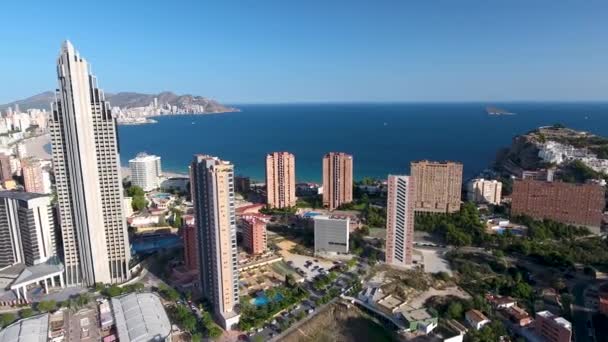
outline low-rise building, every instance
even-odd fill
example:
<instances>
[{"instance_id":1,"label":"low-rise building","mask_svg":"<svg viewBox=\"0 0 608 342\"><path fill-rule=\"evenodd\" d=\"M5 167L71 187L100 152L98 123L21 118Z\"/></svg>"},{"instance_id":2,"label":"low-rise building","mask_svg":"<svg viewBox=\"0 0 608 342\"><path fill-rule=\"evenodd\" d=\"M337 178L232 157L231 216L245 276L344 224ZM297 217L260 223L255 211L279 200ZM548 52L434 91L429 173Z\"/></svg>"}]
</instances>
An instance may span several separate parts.
<instances>
[{"instance_id":1,"label":"low-rise building","mask_svg":"<svg viewBox=\"0 0 608 342\"><path fill-rule=\"evenodd\" d=\"M481 311L474 309L470 310L465 313L465 318L468 324L475 329L478 330L482 329L483 327L491 322Z\"/></svg>"},{"instance_id":2,"label":"low-rise building","mask_svg":"<svg viewBox=\"0 0 608 342\"><path fill-rule=\"evenodd\" d=\"M509 307L504 311L510 321L515 324L521 327L528 326L534 321L527 311L516 305L514 305Z\"/></svg>"},{"instance_id":3,"label":"low-rise building","mask_svg":"<svg viewBox=\"0 0 608 342\"><path fill-rule=\"evenodd\" d=\"M416 309L412 308L407 308L399 312L400 318L404 320L409 328L409 331L418 331L425 334L428 334L436 328L438 323L438 318L431 316L425 308L420 308Z\"/></svg>"},{"instance_id":4,"label":"low-rise building","mask_svg":"<svg viewBox=\"0 0 608 342\"><path fill-rule=\"evenodd\" d=\"M486 296L486 300L496 309L505 309L516 305L516 300L511 297L507 296L501 296L497 295L487 294Z\"/></svg>"},{"instance_id":5,"label":"low-rise building","mask_svg":"<svg viewBox=\"0 0 608 342\"><path fill-rule=\"evenodd\" d=\"M393 315L405 308L407 304L404 300L396 296L390 294L377 301L376 305L381 310L389 315Z\"/></svg>"},{"instance_id":6,"label":"low-rise building","mask_svg":"<svg viewBox=\"0 0 608 342\"><path fill-rule=\"evenodd\" d=\"M327 216L319 215L314 217L314 239L315 253L346 254L349 252L349 230L350 220L348 217L332 215L334 216Z\"/></svg>"},{"instance_id":7,"label":"low-rise building","mask_svg":"<svg viewBox=\"0 0 608 342\"><path fill-rule=\"evenodd\" d=\"M125 295L112 298L111 302L115 325L119 341L130 341L134 342L141 341L171 341L171 324L159 297L155 294L151 293L132 293Z\"/></svg>"},{"instance_id":8,"label":"low-rise building","mask_svg":"<svg viewBox=\"0 0 608 342\"><path fill-rule=\"evenodd\" d=\"M5 342L44 342L48 340L49 330L49 315L45 313L20 320L8 326L0 331L0 341Z\"/></svg>"},{"instance_id":9,"label":"low-rise building","mask_svg":"<svg viewBox=\"0 0 608 342\"><path fill-rule=\"evenodd\" d=\"M572 326L570 322L564 318L556 315L548 311L541 311L536 314L534 327L536 334L548 342L570 342L572 337Z\"/></svg>"}]
</instances>

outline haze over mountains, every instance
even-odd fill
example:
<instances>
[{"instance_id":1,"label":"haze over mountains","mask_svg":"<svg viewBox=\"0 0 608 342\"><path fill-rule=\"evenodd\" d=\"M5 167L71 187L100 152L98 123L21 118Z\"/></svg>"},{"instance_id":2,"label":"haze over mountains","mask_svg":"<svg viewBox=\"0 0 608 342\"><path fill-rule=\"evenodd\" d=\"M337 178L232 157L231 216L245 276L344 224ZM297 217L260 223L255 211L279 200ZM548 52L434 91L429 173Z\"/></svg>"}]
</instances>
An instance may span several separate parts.
<instances>
[{"instance_id":1,"label":"haze over mountains","mask_svg":"<svg viewBox=\"0 0 608 342\"><path fill-rule=\"evenodd\" d=\"M207 113L236 111L236 109L223 105L214 100L200 96L186 95L178 95L172 92L166 91L156 94L148 94L132 92L106 93L106 98L110 103L112 107L117 106L123 109L148 106L156 97L159 105L169 104L170 106L184 107L191 105L202 105ZM27 98L0 105L0 110L5 111L9 106L14 107L18 103L20 110L25 110L33 108L50 110L50 103L55 100L55 94L51 91L47 91Z\"/></svg>"}]
</instances>

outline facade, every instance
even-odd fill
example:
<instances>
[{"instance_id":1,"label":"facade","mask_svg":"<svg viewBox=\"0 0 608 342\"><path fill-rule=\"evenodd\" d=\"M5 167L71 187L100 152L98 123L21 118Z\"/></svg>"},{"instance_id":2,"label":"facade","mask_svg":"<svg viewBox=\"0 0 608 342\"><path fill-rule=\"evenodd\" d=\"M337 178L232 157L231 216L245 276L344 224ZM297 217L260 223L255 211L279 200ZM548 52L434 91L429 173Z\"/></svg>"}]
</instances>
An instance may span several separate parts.
<instances>
[{"instance_id":1,"label":"facade","mask_svg":"<svg viewBox=\"0 0 608 342\"><path fill-rule=\"evenodd\" d=\"M116 123L105 100L103 91L98 88L96 78L89 73L89 65L75 50L71 43L66 41L62 47L57 66L59 87L49 122L52 147L52 158L55 174L59 215L64 251L65 278L68 285L82 284L90 286L97 282L108 283L122 283L130 278L129 265L130 251L123 204L123 195L116 127Z\"/></svg>"},{"instance_id":2,"label":"facade","mask_svg":"<svg viewBox=\"0 0 608 342\"><path fill-rule=\"evenodd\" d=\"M343 254L347 254L349 250L349 230L350 220L348 217L336 216L324 216L320 215L314 217L314 249L315 253Z\"/></svg>"},{"instance_id":3,"label":"facade","mask_svg":"<svg viewBox=\"0 0 608 342\"><path fill-rule=\"evenodd\" d=\"M239 295L237 261L236 223L234 196L234 168L231 163L206 155L195 155L190 168L192 199L195 211L195 220L197 227L198 246L202 295L209 300L212 305L215 314L224 328L229 329L238 322L240 316L237 311L237 306L239 302Z\"/></svg>"},{"instance_id":4,"label":"facade","mask_svg":"<svg viewBox=\"0 0 608 342\"><path fill-rule=\"evenodd\" d=\"M479 203L484 203L496 205L500 204L502 197L502 182L495 180L488 180L481 178L470 180L467 186L467 190L468 200L472 202Z\"/></svg>"},{"instance_id":5,"label":"facade","mask_svg":"<svg viewBox=\"0 0 608 342\"><path fill-rule=\"evenodd\" d=\"M605 205L605 189L599 184L574 184L570 183L537 181L529 180L515 180L513 186L511 215L526 215L536 219L550 219L561 223L591 227L601 227L602 215Z\"/></svg>"},{"instance_id":6,"label":"facade","mask_svg":"<svg viewBox=\"0 0 608 342\"><path fill-rule=\"evenodd\" d=\"M412 264L413 237L414 227L415 184L413 178L408 176L389 175L388 182L387 215L386 246L386 263L397 266L407 266Z\"/></svg>"},{"instance_id":7,"label":"facade","mask_svg":"<svg viewBox=\"0 0 608 342\"><path fill-rule=\"evenodd\" d=\"M131 173L131 180L132 184L140 187L147 192L160 188L160 178L162 174L161 167L161 159L159 156L151 155L144 153L140 153L134 158L128 161Z\"/></svg>"},{"instance_id":8,"label":"facade","mask_svg":"<svg viewBox=\"0 0 608 342\"><path fill-rule=\"evenodd\" d=\"M10 156L5 154L0 154L0 180L4 181L5 180L12 179L12 174L11 167Z\"/></svg>"},{"instance_id":9,"label":"facade","mask_svg":"<svg viewBox=\"0 0 608 342\"><path fill-rule=\"evenodd\" d=\"M246 250L251 254L255 255L265 253L267 246L267 241L266 222L259 218L255 216L250 216L243 218L243 245Z\"/></svg>"},{"instance_id":10,"label":"facade","mask_svg":"<svg viewBox=\"0 0 608 342\"><path fill-rule=\"evenodd\" d=\"M267 203L270 208L279 208L292 207L296 205L296 197L295 192L296 188L295 175L295 158L293 154L286 152L274 152L266 156L266 177Z\"/></svg>"},{"instance_id":11,"label":"facade","mask_svg":"<svg viewBox=\"0 0 608 342\"><path fill-rule=\"evenodd\" d=\"M353 191L353 159L352 155L340 152L330 152L323 157L323 205L333 210L346 203L352 202L353 198L352 189Z\"/></svg>"},{"instance_id":12,"label":"facade","mask_svg":"<svg viewBox=\"0 0 608 342\"><path fill-rule=\"evenodd\" d=\"M197 230L196 226L192 225L185 225L182 229L183 234L184 250L184 259L185 265L187 270L192 271L199 271L198 253L198 249Z\"/></svg>"},{"instance_id":13,"label":"facade","mask_svg":"<svg viewBox=\"0 0 608 342\"><path fill-rule=\"evenodd\" d=\"M536 314L534 325L536 334L541 337L543 341L552 342L570 342L572 335L572 327L570 322L563 318L559 317L548 311L541 311Z\"/></svg>"},{"instance_id":14,"label":"facade","mask_svg":"<svg viewBox=\"0 0 608 342\"><path fill-rule=\"evenodd\" d=\"M45 188L44 173L41 166L40 162L25 161L25 159L22 163L22 173L25 191L35 193L47 193Z\"/></svg>"},{"instance_id":15,"label":"facade","mask_svg":"<svg viewBox=\"0 0 608 342\"><path fill-rule=\"evenodd\" d=\"M415 205L416 212L447 213L452 213L460 210L461 198L462 176L463 168L461 163L453 162L436 162L426 161L411 162L411 175L414 179L416 184Z\"/></svg>"},{"instance_id":16,"label":"facade","mask_svg":"<svg viewBox=\"0 0 608 342\"><path fill-rule=\"evenodd\" d=\"M0 191L0 268L14 265L19 263L31 266L43 263L56 256L56 247L54 226L50 196L41 194L11 191Z\"/></svg>"}]
</instances>

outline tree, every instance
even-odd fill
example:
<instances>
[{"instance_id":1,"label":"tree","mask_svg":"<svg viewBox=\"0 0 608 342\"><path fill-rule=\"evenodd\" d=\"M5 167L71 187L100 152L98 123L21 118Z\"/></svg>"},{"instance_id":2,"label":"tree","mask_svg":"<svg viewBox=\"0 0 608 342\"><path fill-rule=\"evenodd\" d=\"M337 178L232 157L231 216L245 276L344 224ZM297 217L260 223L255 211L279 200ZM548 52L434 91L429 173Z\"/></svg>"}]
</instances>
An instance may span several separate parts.
<instances>
[{"instance_id":1,"label":"tree","mask_svg":"<svg viewBox=\"0 0 608 342\"><path fill-rule=\"evenodd\" d=\"M53 311L57 308L57 304L56 301L52 300L48 301L42 301L38 303L37 308L40 312L46 312Z\"/></svg>"},{"instance_id":2,"label":"tree","mask_svg":"<svg viewBox=\"0 0 608 342\"><path fill-rule=\"evenodd\" d=\"M104 290L104 295L108 296L109 297L115 297L120 295L123 293L123 289L118 286L119 285L113 284L112 285Z\"/></svg>"},{"instance_id":3,"label":"tree","mask_svg":"<svg viewBox=\"0 0 608 342\"><path fill-rule=\"evenodd\" d=\"M4 328L14 322L17 318L15 314L13 313L3 313L5 314L0 314L0 327Z\"/></svg>"},{"instance_id":4,"label":"tree","mask_svg":"<svg viewBox=\"0 0 608 342\"><path fill-rule=\"evenodd\" d=\"M140 211L147 207L148 203L148 201L143 196L139 196L137 197L133 197L132 200L132 206L133 210L138 211Z\"/></svg>"},{"instance_id":5,"label":"tree","mask_svg":"<svg viewBox=\"0 0 608 342\"><path fill-rule=\"evenodd\" d=\"M453 302L448 306L447 313L448 317L454 319L460 319L463 315L463 309L464 311L462 304L458 302Z\"/></svg>"},{"instance_id":6,"label":"tree","mask_svg":"<svg viewBox=\"0 0 608 342\"><path fill-rule=\"evenodd\" d=\"M25 308L20 311L19 310L19 315L22 319L30 317L34 315L35 313L33 309L31 308Z\"/></svg>"},{"instance_id":7,"label":"tree","mask_svg":"<svg viewBox=\"0 0 608 342\"><path fill-rule=\"evenodd\" d=\"M83 294L79 294L76 298L76 304L80 307L86 306L90 301L90 295L87 293L81 293Z\"/></svg>"}]
</instances>

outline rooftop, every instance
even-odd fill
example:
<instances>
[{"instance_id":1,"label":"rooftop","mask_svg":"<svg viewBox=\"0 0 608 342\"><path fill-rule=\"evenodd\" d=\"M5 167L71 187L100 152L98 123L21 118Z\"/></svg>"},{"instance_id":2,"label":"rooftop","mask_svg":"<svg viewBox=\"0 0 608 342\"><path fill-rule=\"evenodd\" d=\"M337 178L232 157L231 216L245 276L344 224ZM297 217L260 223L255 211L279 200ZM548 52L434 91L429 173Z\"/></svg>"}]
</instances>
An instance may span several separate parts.
<instances>
[{"instance_id":1,"label":"rooftop","mask_svg":"<svg viewBox=\"0 0 608 342\"><path fill-rule=\"evenodd\" d=\"M50 197L49 195L45 194L36 193L20 191L0 191L0 198L6 198L19 200L23 201L27 201L38 198L45 197Z\"/></svg>"},{"instance_id":2,"label":"rooftop","mask_svg":"<svg viewBox=\"0 0 608 342\"><path fill-rule=\"evenodd\" d=\"M163 340L170 335L171 329L171 324L158 296L151 293L132 293L123 296L112 298L112 306L119 340L137 342L142 341Z\"/></svg>"},{"instance_id":3,"label":"rooftop","mask_svg":"<svg viewBox=\"0 0 608 342\"><path fill-rule=\"evenodd\" d=\"M565 318L556 316L556 315L549 311L542 311L537 313L537 317L538 316L551 320L557 324L569 330L571 330L571 323L567 320Z\"/></svg>"},{"instance_id":4,"label":"rooftop","mask_svg":"<svg viewBox=\"0 0 608 342\"><path fill-rule=\"evenodd\" d=\"M466 312L466 317L469 319L478 323L484 321L488 320L488 319L481 311L474 309L473 309Z\"/></svg>"},{"instance_id":5,"label":"rooftop","mask_svg":"<svg viewBox=\"0 0 608 342\"><path fill-rule=\"evenodd\" d=\"M1 331L0 332L0 342L47 342L49 319L49 314L43 314L23 319L18 321L10 325Z\"/></svg>"},{"instance_id":6,"label":"rooftop","mask_svg":"<svg viewBox=\"0 0 608 342\"><path fill-rule=\"evenodd\" d=\"M409 307L408 308L402 311L401 313L404 318L405 319L409 322L421 321L425 321L433 318L428 312L425 308L420 308L416 309Z\"/></svg>"},{"instance_id":7,"label":"rooftop","mask_svg":"<svg viewBox=\"0 0 608 342\"><path fill-rule=\"evenodd\" d=\"M392 311L395 308L405 303L404 302L401 298L389 294L385 297L381 299L377 302L377 304L387 309Z\"/></svg>"}]
</instances>

